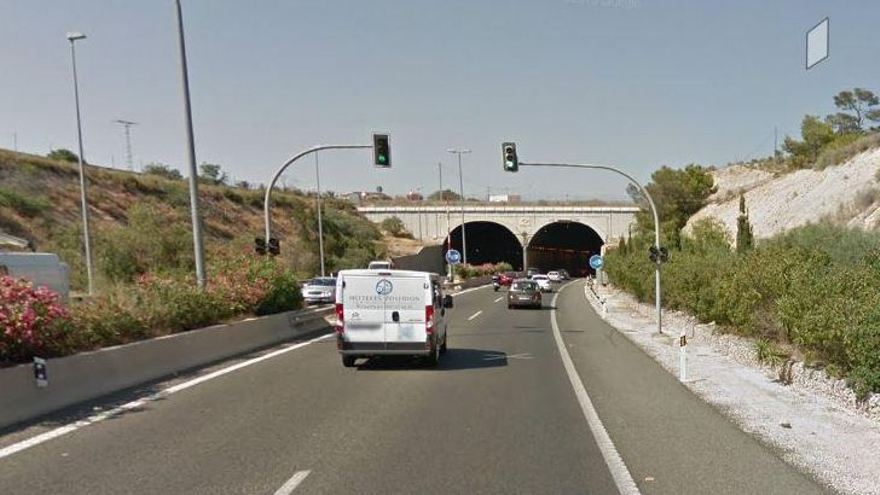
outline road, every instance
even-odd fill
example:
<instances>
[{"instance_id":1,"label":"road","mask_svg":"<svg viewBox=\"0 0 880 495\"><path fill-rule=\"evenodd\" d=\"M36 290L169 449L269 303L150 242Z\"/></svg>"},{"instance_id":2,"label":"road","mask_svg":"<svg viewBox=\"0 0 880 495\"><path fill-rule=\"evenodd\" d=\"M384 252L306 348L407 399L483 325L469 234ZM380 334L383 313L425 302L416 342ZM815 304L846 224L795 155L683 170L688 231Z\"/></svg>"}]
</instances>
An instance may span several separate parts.
<instances>
[{"instance_id":1,"label":"road","mask_svg":"<svg viewBox=\"0 0 880 495\"><path fill-rule=\"evenodd\" d=\"M583 281L575 281L558 293L554 312L547 296L543 310L508 310L500 293L484 288L457 296L451 318L450 350L435 370L408 359L373 360L356 369L343 369L332 339L318 340L148 402L129 411L0 458L0 493L130 494L282 494L363 493L367 494L460 493L617 493L619 484L605 459L615 451L641 492L647 494L729 493L820 494L824 490L693 395L627 339L598 318L583 298ZM601 447L575 392L574 383L581 382L612 443ZM0 450L65 423L61 418L7 433L0 440ZM553 329L553 318L577 373L568 377ZM156 385L161 389L192 377ZM223 370L229 362L201 372Z\"/></svg>"}]
</instances>

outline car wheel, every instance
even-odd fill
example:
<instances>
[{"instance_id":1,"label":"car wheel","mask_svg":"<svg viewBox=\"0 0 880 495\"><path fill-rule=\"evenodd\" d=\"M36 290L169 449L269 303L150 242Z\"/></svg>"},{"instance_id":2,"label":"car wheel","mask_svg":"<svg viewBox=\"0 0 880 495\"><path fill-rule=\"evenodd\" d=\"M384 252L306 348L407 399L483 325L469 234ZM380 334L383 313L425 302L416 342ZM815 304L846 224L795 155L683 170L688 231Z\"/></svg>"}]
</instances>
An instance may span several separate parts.
<instances>
[{"instance_id":1,"label":"car wheel","mask_svg":"<svg viewBox=\"0 0 880 495\"><path fill-rule=\"evenodd\" d=\"M356 359L356 356L347 355L343 355L342 358L342 363L344 367L349 368L354 367Z\"/></svg>"}]
</instances>

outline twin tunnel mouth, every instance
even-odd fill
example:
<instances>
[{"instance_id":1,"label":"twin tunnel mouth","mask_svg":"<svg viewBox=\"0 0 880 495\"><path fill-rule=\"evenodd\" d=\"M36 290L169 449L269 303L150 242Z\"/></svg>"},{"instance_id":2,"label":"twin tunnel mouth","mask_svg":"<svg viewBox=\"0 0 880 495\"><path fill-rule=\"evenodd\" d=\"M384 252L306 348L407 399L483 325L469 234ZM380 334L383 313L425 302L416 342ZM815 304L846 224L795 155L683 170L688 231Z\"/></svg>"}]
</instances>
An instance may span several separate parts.
<instances>
[{"instance_id":1,"label":"twin tunnel mouth","mask_svg":"<svg viewBox=\"0 0 880 495\"><path fill-rule=\"evenodd\" d=\"M525 268L536 268L544 272L565 268L572 276L582 276L594 273L588 262L590 256L600 253L603 242L599 234L592 228L579 222L567 221L553 222L542 227L528 240L527 259L528 267L523 267L523 255L522 240L504 225L483 220L464 223L468 265L507 262L516 270L521 271ZM460 225L453 230L443 246L444 254L450 247L462 252L462 226Z\"/></svg>"}]
</instances>

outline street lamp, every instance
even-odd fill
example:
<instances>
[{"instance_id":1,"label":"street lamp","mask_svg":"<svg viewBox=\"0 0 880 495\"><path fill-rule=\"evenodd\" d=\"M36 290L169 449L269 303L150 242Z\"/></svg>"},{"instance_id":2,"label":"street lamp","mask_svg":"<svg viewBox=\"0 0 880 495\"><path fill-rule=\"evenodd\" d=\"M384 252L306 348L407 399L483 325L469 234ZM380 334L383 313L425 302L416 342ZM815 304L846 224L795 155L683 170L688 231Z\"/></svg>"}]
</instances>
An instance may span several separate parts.
<instances>
[{"instance_id":1,"label":"street lamp","mask_svg":"<svg viewBox=\"0 0 880 495\"><path fill-rule=\"evenodd\" d=\"M203 240L199 210L198 183L190 96L183 21L180 0L175 0L176 14L178 33L178 40L180 59L181 82L186 132L186 145L189 173L189 188L191 208L191 218L194 242L194 251L197 285L199 289L204 289L206 284Z\"/></svg>"},{"instance_id":2,"label":"street lamp","mask_svg":"<svg viewBox=\"0 0 880 495\"><path fill-rule=\"evenodd\" d=\"M86 196L86 182L84 164L80 106L79 101L78 84L75 53L75 41L85 39L86 35L80 32L68 32L67 37L70 43L76 112L78 145L78 156L80 187L80 193L83 227L83 231L85 258L88 284L88 294L93 296L93 271L90 238L88 208Z\"/></svg>"},{"instance_id":3,"label":"street lamp","mask_svg":"<svg viewBox=\"0 0 880 495\"><path fill-rule=\"evenodd\" d=\"M318 153L315 151L316 188L317 190L317 210L319 241L320 264L321 272L321 276L325 278L325 261L323 237L322 212L321 196L319 164L318 159Z\"/></svg>"},{"instance_id":4,"label":"street lamp","mask_svg":"<svg viewBox=\"0 0 880 495\"><path fill-rule=\"evenodd\" d=\"M458 150L456 149L447 149L447 153L458 154L459 177L460 181L461 218L462 242L462 260L463 264L467 264L466 232L465 229L465 216L464 205L465 199L463 189L463 179L462 172L461 155L464 154L471 153L471 150L467 149Z\"/></svg>"}]
</instances>

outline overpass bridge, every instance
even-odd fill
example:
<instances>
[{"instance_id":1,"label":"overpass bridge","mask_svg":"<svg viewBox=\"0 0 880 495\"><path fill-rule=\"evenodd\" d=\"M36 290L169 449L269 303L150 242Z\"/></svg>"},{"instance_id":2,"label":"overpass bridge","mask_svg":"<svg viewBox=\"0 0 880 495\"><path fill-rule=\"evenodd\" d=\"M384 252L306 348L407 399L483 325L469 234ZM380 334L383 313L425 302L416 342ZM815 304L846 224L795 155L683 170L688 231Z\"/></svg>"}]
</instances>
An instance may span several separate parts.
<instances>
[{"instance_id":1,"label":"overpass bridge","mask_svg":"<svg viewBox=\"0 0 880 495\"><path fill-rule=\"evenodd\" d=\"M460 250L467 245L467 261L471 264L505 261L520 269L525 264L547 270L563 267L574 273L582 273L590 255L600 253L602 245L628 235L639 208L635 206L611 206L471 205L435 206L362 206L357 210L370 220L379 223L388 218L397 217L415 237L428 243L442 245L443 253L451 247Z\"/></svg>"}]
</instances>

